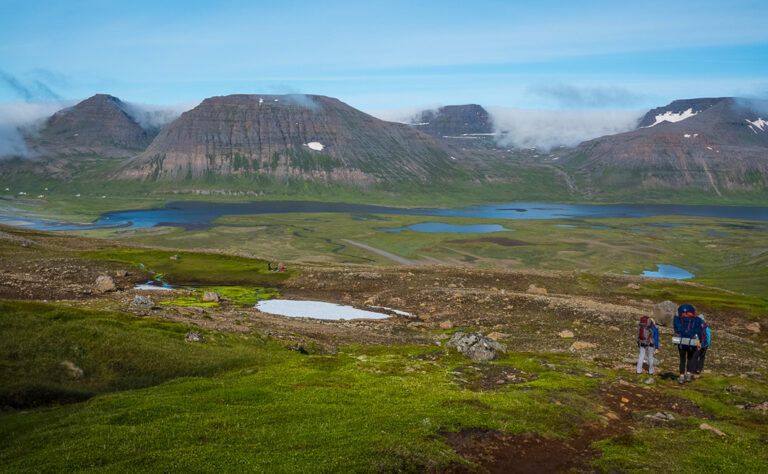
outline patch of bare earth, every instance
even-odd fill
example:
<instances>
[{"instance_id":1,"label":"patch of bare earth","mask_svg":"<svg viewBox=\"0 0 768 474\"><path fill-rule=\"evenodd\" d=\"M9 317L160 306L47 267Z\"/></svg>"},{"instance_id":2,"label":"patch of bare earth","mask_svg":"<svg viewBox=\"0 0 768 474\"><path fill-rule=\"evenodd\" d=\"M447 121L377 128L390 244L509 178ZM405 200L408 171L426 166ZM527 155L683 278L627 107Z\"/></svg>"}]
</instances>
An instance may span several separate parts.
<instances>
[{"instance_id":1,"label":"patch of bare earth","mask_svg":"<svg viewBox=\"0 0 768 474\"><path fill-rule=\"evenodd\" d=\"M700 409L690 401L667 396L647 387L640 387L626 382L623 384L602 386L595 394L603 406L603 422L596 422L579 426L577 435L568 439L552 438L530 433L510 434L492 430L471 428L456 432L446 432L442 433L449 445L464 459L471 462L474 466L456 464L450 467L446 472L455 473L473 472L494 473L548 473L571 472L593 472L591 464L601 453L592 445L597 441L629 433L635 429L636 412L655 410L671 413L675 416L704 416Z\"/></svg>"}]
</instances>

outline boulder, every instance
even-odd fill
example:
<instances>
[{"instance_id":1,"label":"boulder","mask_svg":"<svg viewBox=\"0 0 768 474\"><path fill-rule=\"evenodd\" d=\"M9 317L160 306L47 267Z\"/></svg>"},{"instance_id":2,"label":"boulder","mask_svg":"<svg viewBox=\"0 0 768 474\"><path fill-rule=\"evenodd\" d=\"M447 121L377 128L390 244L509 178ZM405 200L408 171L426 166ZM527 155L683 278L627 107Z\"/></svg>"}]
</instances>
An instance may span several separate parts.
<instances>
[{"instance_id":1,"label":"boulder","mask_svg":"<svg viewBox=\"0 0 768 474\"><path fill-rule=\"evenodd\" d=\"M526 292L530 294L537 294L546 295L548 291L544 288L540 288L535 285L536 284L530 284Z\"/></svg>"},{"instance_id":2,"label":"boulder","mask_svg":"<svg viewBox=\"0 0 768 474\"><path fill-rule=\"evenodd\" d=\"M151 310L153 306L153 302L148 298L144 296L140 295L136 295L131 303L131 307L142 310Z\"/></svg>"},{"instance_id":3,"label":"boulder","mask_svg":"<svg viewBox=\"0 0 768 474\"><path fill-rule=\"evenodd\" d=\"M483 361L492 360L496 357L497 353L505 353L507 347L493 339L478 333L474 333L456 332L447 344L448 347L455 347L457 351L474 360L479 360Z\"/></svg>"},{"instance_id":4,"label":"boulder","mask_svg":"<svg viewBox=\"0 0 768 474\"><path fill-rule=\"evenodd\" d=\"M597 346L593 343L586 342L582 341L575 341L571 346L570 350L574 351L577 350L591 349L596 347Z\"/></svg>"},{"instance_id":5,"label":"boulder","mask_svg":"<svg viewBox=\"0 0 768 474\"><path fill-rule=\"evenodd\" d=\"M196 331L188 331L185 336L185 341L188 342L202 342L202 336L200 332Z\"/></svg>"},{"instance_id":6,"label":"boulder","mask_svg":"<svg viewBox=\"0 0 768 474\"><path fill-rule=\"evenodd\" d=\"M114 280L110 276L106 275L101 275L96 279L95 286L95 290L99 293L105 293L111 291L115 291L116 287Z\"/></svg>"},{"instance_id":7,"label":"boulder","mask_svg":"<svg viewBox=\"0 0 768 474\"><path fill-rule=\"evenodd\" d=\"M453 324L451 320L447 320L439 323L439 327L446 330L451 329L455 326Z\"/></svg>"},{"instance_id":8,"label":"boulder","mask_svg":"<svg viewBox=\"0 0 768 474\"><path fill-rule=\"evenodd\" d=\"M572 331L568 330L563 330L557 335L562 338L572 338L574 337L574 333Z\"/></svg>"},{"instance_id":9,"label":"boulder","mask_svg":"<svg viewBox=\"0 0 768 474\"><path fill-rule=\"evenodd\" d=\"M760 333L761 331L761 327L759 322L756 322L746 325L746 329L754 333Z\"/></svg>"},{"instance_id":10,"label":"boulder","mask_svg":"<svg viewBox=\"0 0 768 474\"><path fill-rule=\"evenodd\" d=\"M217 292L209 291L205 291L203 295L203 302L218 302L220 301L220 297L218 293Z\"/></svg>"},{"instance_id":11,"label":"boulder","mask_svg":"<svg viewBox=\"0 0 768 474\"><path fill-rule=\"evenodd\" d=\"M631 283L627 284L627 286L628 289L636 290L640 290L640 285L634 283Z\"/></svg>"},{"instance_id":12,"label":"boulder","mask_svg":"<svg viewBox=\"0 0 768 474\"><path fill-rule=\"evenodd\" d=\"M702 430L706 430L711 431L716 434L722 437L726 437L729 436L722 431L717 428L710 425L706 423L702 423L699 428Z\"/></svg>"},{"instance_id":13,"label":"boulder","mask_svg":"<svg viewBox=\"0 0 768 474\"><path fill-rule=\"evenodd\" d=\"M673 327L673 319L677 312L677 304L671 301L664 301L655 305L654 306L653 313L655 321L658 325L662 326Z\"/></svg>"},{"instance_id":14,"label":"boulder","mask_svg":"<svg viewBox=\"0 0 768 474\"><path fill-rule=\"evenodd\" d=\"M60 363L66 370L69 376L76 379L80 378L84 375L84 371L73 363L69 361L65 360Z\"/></svg>"},{"instance_id":15,"label":"boulder","mask_svg":"<svg viewBox=\"0 0 768 474\"><path fill-rule=\"evenodd\" d=\"M177 260L179 259L179 255L177 254L175 254L170 257L171 260Z\"/></svg>"},{"instance_id":16,"label":"boulder","mask_svg":"<svg viewBox=\"0 0 768 474\"><path fill-rule=\"evenodd\" d=\"M117 270L114 272L115 276L115 277L122 278L122 277L126 277L128 273L126 270Z\"/></svg>"}]
</instances>

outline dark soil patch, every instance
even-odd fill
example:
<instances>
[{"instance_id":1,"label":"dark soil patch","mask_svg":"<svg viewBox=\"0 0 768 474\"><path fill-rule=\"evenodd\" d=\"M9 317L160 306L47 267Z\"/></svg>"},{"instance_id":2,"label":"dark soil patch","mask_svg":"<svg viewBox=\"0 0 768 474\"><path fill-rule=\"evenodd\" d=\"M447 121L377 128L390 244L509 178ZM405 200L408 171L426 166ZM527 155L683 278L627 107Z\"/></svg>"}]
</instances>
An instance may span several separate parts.
<instances>
[{"instance_id":1,"label":"dark soil patch","mask_svg":"<svg viewBox=\"0 0 768 474\"><path fill-rule=\"evenodd\" d=\"M472 391L497 390L502 389L505 385L525 383L537 379L537 374L533 373L527 373L515 367L500 365L475 364L459 367L453 370L454 376L454 381L463 387Z\"/></svg>"},{"instance_id":2,"label":"dark soil patch","mask_svg":"<svg viewBox=\"0 0 768 474\"><path fill-rule=\"evenodd\" d=\"M494 243L503 246L507 247L518 246L525 246L529 245L533 246L538 245L530 242L521 241L507 238L498 238L486 237L488 238L469 239L465 239L453 240L447 242L450 243L486 243Z\"/></svg>"},{"instance_id":3,"label":"dark soil patch","mask_svg":"<svg viewBox=\"0 0 768 474\"><path fill-rule=\"evenodd\" d=\"M591 462L599 456L599 451L591 446L594 442L611 437L629 435L634 422L633 412L655 410L670 412L682 416L703 416L702 411L691 401L664 395L655 390L627 383L600 387L595 394L605 404L608 424L594 423L581 426L577 436L569 439L548 438L537 434L508 434L492 430L472 428L455 433L441 433L452 448L463 458L478 465L480 469L473 469L464 465L453 465L446 471L453 473L478 471L492 473L592 472Z\"/></svg>"}]
</instances>

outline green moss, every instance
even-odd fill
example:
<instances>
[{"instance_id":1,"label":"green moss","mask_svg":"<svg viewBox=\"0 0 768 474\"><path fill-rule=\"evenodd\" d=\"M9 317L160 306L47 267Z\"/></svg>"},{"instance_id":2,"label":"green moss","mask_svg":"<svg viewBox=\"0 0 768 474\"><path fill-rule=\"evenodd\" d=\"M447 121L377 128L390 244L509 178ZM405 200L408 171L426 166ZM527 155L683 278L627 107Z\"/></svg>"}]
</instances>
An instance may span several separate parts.
<instances>
[{"instance_id":1,"label":"green moss","mask_svg":"<svg viewBox=\"0 0 768 474\"><path fill-rule=\"evenodd\" d=\"M173 300L163 301L159 301L160 304L166 304L176 306L191 306L212 307L219 306L219 302L203 302L203 297L205 292L215 292L224 300L232 305L242 307L250 307L254 305L259 301L273 298L279 296L278 290L271 288L257 287L259 288L236 286L217 286L213 287L203 287L190 290L190 294L178 295Z\"/></svg>"}]
</instances>

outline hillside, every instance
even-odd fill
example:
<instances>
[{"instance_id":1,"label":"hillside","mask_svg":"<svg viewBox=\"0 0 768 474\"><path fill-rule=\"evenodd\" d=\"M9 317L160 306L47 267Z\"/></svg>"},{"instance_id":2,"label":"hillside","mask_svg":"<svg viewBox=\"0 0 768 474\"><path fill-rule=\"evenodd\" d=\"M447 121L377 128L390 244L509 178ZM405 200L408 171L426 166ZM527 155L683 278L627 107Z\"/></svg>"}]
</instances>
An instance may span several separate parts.
<instances>
[{"instance_id":1,"label":"hillside","mask_svg":"<svg viewBox=\"0 0 768 474\"><path fill-rule=\"evenodd\" d=\"M322 96L272 95L231 95L207 99L163 129L147 150L126 164L116 175L121 178L136 179L192 179L209 176L258 175L360 184L404 180L421 181L438 180L456 174L456 166L447 147L406 125L382 121L357 110L336 99Z\"/></svg>"},{"instance_id":2,"label":"hillside","mask_svg":"<svg viewBox=\"0 0 768 474\"><path fill-rule=\"evenodd\" d=\"M565 160L565 167L579 176L590 194L597 196L608 194L615 190L668 190L683 189L705 190L714 195L735 192L765 191L768 184L768 114L759 111L763 104L732 98L676 100L667 106L650 110L641 121L638 129L625 133L597 138L580 144Z\"/></svg>"},{"instance_id":3,"label":"hillside","mask_svg":"<svg viewBox=\"0 0 768 474\"><path fill-rule=\"evenodd\" d=\"M157 131L144 130L126 111L125 104L118 98L105 94L97 94L71 107L61 110L49 118L42 127L37 135L26 138L34 150L47 157L57 157L71 155L96 155L104 157L113 157L126 158L144 150L150 143Z\"/></svg>"},{"instance_id":4,"label":"hillside","mask_svg":"<svg viewBox=\"0 0 768 474\"><path fill-rule=\"evenodd\" d=\"M358 471L627 472L651 468L665 473L697 470L704 459L717 472L763 472L766 468L766 363L765 300L693 284L590 272L512 271L441 266L395 267L290 265L289 274L267 273L263 260L228 255L143 248L73 236L3 227L0 231L0 323L2 375L0 426L0 457L6 470L15 472L81 470L97 464L101 470L191 470L223 472L249 470ZM634 375L636 321L665 299L690 303L706 314L716 342L701 376L683 386L675 383L677 350L668 343L672 329L662 325L656 376ZM253 298L279 297L297 300L324 301L389 312L387 319L334 321L279 316L254 309ZM507 346L490 361L472 360L447 344L453 336L471 331L486 334ZM163 291L134 288L161 273L172 283L186 281L196 289L182 286ZM100 292L94 282L101 275L113 275L116 288ZM203 302L202 288L222 294L222 301Z\"/></svg>"}]
</instances>

